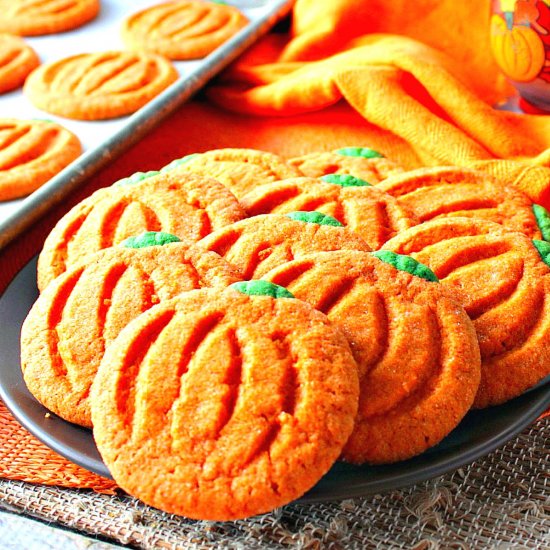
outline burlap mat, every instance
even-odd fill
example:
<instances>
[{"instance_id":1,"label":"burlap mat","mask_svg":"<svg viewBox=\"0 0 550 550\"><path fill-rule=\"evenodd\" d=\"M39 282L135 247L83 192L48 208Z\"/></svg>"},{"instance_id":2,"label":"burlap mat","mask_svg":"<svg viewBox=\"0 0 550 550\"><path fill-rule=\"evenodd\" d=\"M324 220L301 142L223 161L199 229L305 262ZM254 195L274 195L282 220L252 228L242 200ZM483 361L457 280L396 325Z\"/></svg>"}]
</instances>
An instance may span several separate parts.
<instances>
[{"instance_id":1,"label":"burlap mat","mask_svg":"<svg viewBox=\"0 0 550 550\"><path fill-rule=\"evenodd\" d=\"M80 531L139 548L209 548L276 549L293 548L316 549L411 548L417 550L487 548L550 548L550 498L548 468L548 443L550 439L550 417L537 422L501 449L469 466L452 473L407 489L367 498L320 504L293 504L265 515L243 521L220 523L187 520L155 510L126 495L97 494L91 491L38 486L18 481L0 480L0 507L24 513Z\"/></svg>"}]
</instances>

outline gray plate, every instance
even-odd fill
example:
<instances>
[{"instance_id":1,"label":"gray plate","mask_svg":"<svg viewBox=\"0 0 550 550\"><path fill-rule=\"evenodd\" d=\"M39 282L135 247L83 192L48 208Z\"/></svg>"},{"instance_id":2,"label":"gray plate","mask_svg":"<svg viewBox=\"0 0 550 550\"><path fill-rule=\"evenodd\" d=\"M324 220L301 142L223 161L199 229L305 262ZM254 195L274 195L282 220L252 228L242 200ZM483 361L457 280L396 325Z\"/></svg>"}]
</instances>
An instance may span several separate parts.
<instances>
[{"instance_id":1,"label":"gray plate","mask_svg":"<svg viewBox=\"0 0 550 550\"><path fill-rule=\"evenodd\" d=\"M416 458L394 464L381 466L354 466L338 462L300 501L311 502L364 496L407 486L438 476L472 462L504 444L531 423L550 406L550 384L546 380L535 388L523 395L500 406L470 412L453 432L439 444ZM39 439L58 453L89 470L104 476L110 476L98 453L90 430L69 423L53 415L45 417L47 411L28 391L23 381L20 366L20 354L19 337L21 326L28 312L38 295L36 288L36 258L16 276L0 300L0 397L20 423Z\"/></svg>"}]
</instances>

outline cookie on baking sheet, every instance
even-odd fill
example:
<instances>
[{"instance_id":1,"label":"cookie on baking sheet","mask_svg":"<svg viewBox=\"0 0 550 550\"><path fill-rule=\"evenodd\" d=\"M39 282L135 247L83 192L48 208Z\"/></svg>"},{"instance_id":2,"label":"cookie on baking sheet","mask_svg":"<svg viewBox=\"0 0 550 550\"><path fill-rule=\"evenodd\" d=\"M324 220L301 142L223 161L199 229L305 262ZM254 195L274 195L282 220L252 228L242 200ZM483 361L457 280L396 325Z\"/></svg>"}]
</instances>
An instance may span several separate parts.
<instances>
[{"instance_id":1,"label":"cookie on baking sheet","mask_svg":"<svg viewBox=\"0 0 550 550\"><path fill-rule=\"evenodd\" d=\"M361 180L349 175L334 175L326 176L326 182L316 178L294 178L263 185L241 198L241 203L250 216L269 213L283 214L294 211L313 210L330 215L342 223L345 227L361 236L372 249L378 249L386 241L399 232L417 224L418 220L394 198Z\"/></svg>"},{"instance_id":2,"label":"cookie on baking sheet","mask_svg":"<svg viewBox=\"0 0 550 550\"><path fill-rule=\"evenodd\" d=\"M378 188L396 198L423 222L436 218L456 216L482 218L499 224L510 230L521 232L533 239L541 239L541 232L533 208L533 202L516 187L502 185L497 179L486 173L459 167L437 167L435 168L422 168L394 176L377 185Z\"/></svg>"},{"instance_id":3,"label":"cookie on baking sheet","mask_svg":"<svg viewBox=\"0 0 550 550\"><path fill-rule=\"evenodd\" d=\"M289 178L299 177L301 173L295 168L287 164L284 159L272 153L250 149L227 148L208 151L204 153L188 155L171 163L161 170L165 171L192 172L212 177L218 180L234 193L239 199L248 192L263 184Z\"/></svg>"},{"instance_id":4,"label":"cookie on baking sheet","mask_svg":"<svg viewBox=\"0 0 550 550\"><path fill-rule=\"evenodd\" d=\"M394 174L403 173L403 168L380 153L367 147L346 147L333 151L312 153L288 160L289 164L299 169L307 177L319 177L331 174L349 174L362 179L371 184L375 184Z\"/></svg>"},{"instance_id":5,"label":"cookie on baking sheet","mask_svg":"<svg viewBox=\"0 0 550 550\"><path fill-rule=\"evenodd\" d=\"M140 173L120 181L111 187L100 189L70 210L56 225L46 240L38 261L38 287L42 290L56 277L89 254L116 245L128 237L147 231L160 231L177 235L185 245L189 246L219 228L244 218L245 214L237 200L225 187L215 180L191 174L161 174L151 172L146 174Z\"/></svg>"},{"instance_id":6,"label":"cookie on baking sheet","mask_svg":"<svg viewBox=\"0 0 550 550\"><path fill-rule=\"evenodd\" d=\"M235 7L221 3L210 2L199 0L180 0L154 5L130 16L124 22L122 29L122 38L128 49L154 52L175 60L185 60L205 57L247 25L249 20Z\"/></svg>"},{"instance_id":7,"label":"cookie on baking sheet","mask_svg":"<svg viewBox=\"0 0 550 550\"><path fill-rule=\"evenodd\" d=\"M371 249L361 237L346 229L335 219L317 212L296 212L286 216L272 214L255 216L232 224L213 232L197 243L197 246L215 252L225 258L228 262L239 270L243 279L255 279L277 266L309 253L344 249L370 251Z\"/></svg>"},{"instance_id":8,"label":"cookie on baking sheet","mask_svg":"<svg viewBox=\"0 0 550 550\"><path fill-rule=\"evenodd\" d=\"M222 258L211 252L193 253L174 236L163 233L147 233L136 238L127 239L123 245L106 249L86 258L85 262L68 270L50 284L37 300L23 324L21 339L21 364L25 381L30 391L46 407L69 422L91 427L89 391L105 349L131 320L158 303L176 296L182 292L209 286L226 286L239 280L235 271Z\"/></svg>"},{"instance_id":9,"label":"cookie on baking sheet","mask_svg":"<svg viewBox=\"0 0 550 550\"><path fill-rule=\"evenodd\" d=\"M81 145L77 137L68 130L57 124L47 121L0 118L0 200L8 200L24 196L35 190L50 179L78 157L81 153Z\"/></svg>"},{"instance_id":10,"label":"cookie on baking sheet","mask_svg":"<svg viewBox=\"0 0 550 550\"><path fill-rule=\"evenodd\" d=\"M107 350L92 389L92 414L95 441L103 459L117 483L130 494L159 509L197 519L231 520L263 513L299 497L319 480L337 459L353 427L358 397L357 369L345 337L319 312L300 300L275 296L289 295L282 289L266 289L266 281L251 281L236 286L250 296L230 288L223 291L212 289L192 291L157 306L130 323Z\"/></svg>"},{"instance_id":11,"label":"cookie on baking sheet","mask_svg":"<svg viewBox=\"0 0 550 550\"><path fill-rule=\"evenodd\" d=\"M0 94L22 86L28 74L36 67L40 64L39 58L33 49L22 39L16 35L4 33L0 33Z\"/></svg>"},{"instance_id":12,"label":"cookie on baking sheet","mask_svg":"<svg viewBox=\"0 0 550 550\"><path fill-rule=\"evenodd\" d=\"M501 403L519 395L550 373L550 270L533 244L549 245L543 241L532 241L520 233L507 231L497 224L480 219L456 217L432 220L401 233L385 244L383 248L402 254L410 255L431 268L445 286L453 291L473 321L478 336L482 362L480 387L474 403L474 407L484 407Z\"/></svg>"},{"instance_id":13,"label":"cookie on baking sheet","mask_svg":"<svg viewBox=\"0 0 550 550\"><path fill-rule=\"evenodd\" d=\"M343 459L355 463L389 463L409 458L436 444L458 424L471 406L479 383L480 369L479 349L472 324L463 308L439 283L431 271L411 258L384 252L339 251L307 255L274 269L265 275L264 279L285 287L298 298L306 301L325 314L346 335L359 368L360 384L359 409L353 432L343 451Z\"/></svg>"},{"instance_id":14,"label":"cookie on baking sheet","mask_svg":"<svg viewBox=\"0 0 550 550\"><path fill-rule=\"evenodd\" d=\"M35 107L60 116L82 120L94 120L114 118L133 113L150 101L178 78L178 73L169 60L155 54L110 51L98 53L80 54L45 64L34 70L27 79L24 86L24 92Z\"/></svg>"},{"instance_id":15,"label":"cookie on baking sheet","mask_svg":"<svg viewBox=\"0 0 550 550\"><path fill-rule=\"evenodd\" d=\"M0 0L0 31L26 36L50 34L70 30L80 26L95 18L100 10L100 0L94 0L47 0Z\"/></svg>"}]
</instances>

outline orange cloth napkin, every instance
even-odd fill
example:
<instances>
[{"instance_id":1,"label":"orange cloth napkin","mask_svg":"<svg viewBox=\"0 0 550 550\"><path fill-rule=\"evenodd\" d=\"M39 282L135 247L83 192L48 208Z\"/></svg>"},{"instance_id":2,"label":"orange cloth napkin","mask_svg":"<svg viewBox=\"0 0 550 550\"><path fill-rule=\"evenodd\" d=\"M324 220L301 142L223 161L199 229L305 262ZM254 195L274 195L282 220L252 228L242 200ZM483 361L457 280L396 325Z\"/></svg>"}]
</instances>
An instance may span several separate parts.
<instances>
[{"instance_id":1,"label":"orange cloth napkin","mask_svg":"<svg viewBox=\"0 0 550 550\"><path fill-rule=\"evenodd\" d=\"M209 99L224 109L261 117L295 116L322 110L345 100L360 116L358 123L368 127L374 147L408 167L448 164L476 167L491 172L506 182L516 185L538 202L550 207L550 116L517 114L496 109L491 106L513 93L493 60L489 45L490 1L421 0L417 2L368 0L332 0L328 2L297 0L290 35L270 35L234 64L208 91ZM365 143L346 143L350 145L369 145Z\"/></svg>"}]
</instances>

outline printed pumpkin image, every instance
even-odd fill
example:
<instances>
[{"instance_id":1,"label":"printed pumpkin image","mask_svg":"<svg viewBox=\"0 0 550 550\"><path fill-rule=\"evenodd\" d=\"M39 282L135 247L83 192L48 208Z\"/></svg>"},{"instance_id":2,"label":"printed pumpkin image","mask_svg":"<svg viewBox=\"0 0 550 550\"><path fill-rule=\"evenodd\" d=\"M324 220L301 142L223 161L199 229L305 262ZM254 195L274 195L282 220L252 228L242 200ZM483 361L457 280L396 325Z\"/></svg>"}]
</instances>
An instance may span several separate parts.
<instances>
[{"instance_id":1,"label":"printed pumpkin image","mask_svg":"<svg viewBox=\"0 0 550 550\"><path fill-rule=\"evenodd\" d=\"M494 14L491 19L491 47L496 61L504 73L513 80L520 82L528 82L536 78L544 66L545 58L544 45L536 32L526 25L509 25L501 15Z\"/></svg>"}]
</instances>

